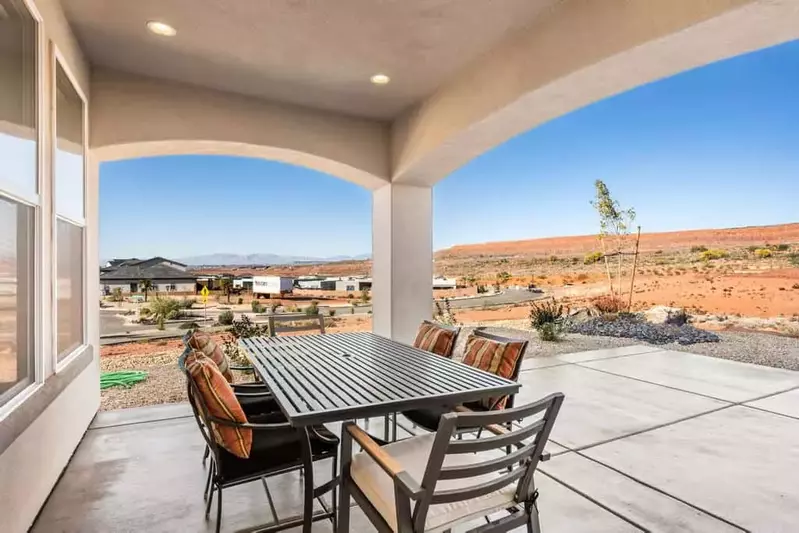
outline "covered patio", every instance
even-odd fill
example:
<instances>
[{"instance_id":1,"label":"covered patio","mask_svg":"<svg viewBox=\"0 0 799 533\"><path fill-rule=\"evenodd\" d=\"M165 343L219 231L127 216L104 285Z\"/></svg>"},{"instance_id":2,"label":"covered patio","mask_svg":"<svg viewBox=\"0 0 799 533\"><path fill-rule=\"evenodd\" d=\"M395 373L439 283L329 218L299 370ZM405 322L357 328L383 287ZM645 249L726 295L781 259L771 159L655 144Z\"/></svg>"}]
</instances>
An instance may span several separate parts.
<instances>
[{"instance_id":1,"label":"covered patio","mask_svg":"<svg viewBox=\"0 0 799 533\"><path fill-rule=\"evenodd\" d=\"M366 187L373 195L373 330L381 336L408 344L420 322L432 315L432 185L486 150L558 116L640 85L715 61L799 38L799 10L794 0L517 0L401 1L345 0L202 1L0 0L0 195L0 364L0 530L16 533L27 531L39 515L36 531L203 530L199 441L188 418L152 421L150 412L95 417L99 404L99 168L103 161L173 154L219 154L270 159L311 168ZM761 529L795 520L796 496L786 489L796 420L788 390L798 385L792 374L683 358L658 366L658 355L642 354L594 361L531 360L523 377L526 400L560 389L570 399L556 430L557 457L545 466L542 506L547 530L573 530L580 517L614 532L638 524L692 524ZM242 491L239 501L229 500L227 528L269 519L262 495ZM278 510L293 506L293 483L288 479Z\"/></svg>"},{"instance_id":2,"label":"covered patio","mask_svg":"<svg viewBox=\"0 0 799 533\"><path fill-rule=\"evenodd\" d=\"M799 467L799 408L799 373L716 359L688 353L664 351L648 346L634 346L525 360L520 401L528 401L553 391L563 391L567 397L547 449L554 457L541 465L537 480L542 529L548 533L572 532L671 531L721 532L750 531L789 531L799 520L799 491L794 476ZM33 532L134 531L213 531L214 520L203 520L204 501L201 492L206 472L200 464L203 443L187 404L107 412L98 414L34 526ZM302 480L296 472L268 481L277 516L271 511L264 486L253 482L230 491L223 514L223 531L245 531L257 525L289 517L301 510ZM352 515L352 531L373 531L370 522L356 508ZM313 530L332 531L330 522L318 522ZM370 430L379 434L382 420L371 420ZM318 476L330 476L326 464L318 467ZM405 430L415 431L406 421Z\"/></svg>"}]
</instances>

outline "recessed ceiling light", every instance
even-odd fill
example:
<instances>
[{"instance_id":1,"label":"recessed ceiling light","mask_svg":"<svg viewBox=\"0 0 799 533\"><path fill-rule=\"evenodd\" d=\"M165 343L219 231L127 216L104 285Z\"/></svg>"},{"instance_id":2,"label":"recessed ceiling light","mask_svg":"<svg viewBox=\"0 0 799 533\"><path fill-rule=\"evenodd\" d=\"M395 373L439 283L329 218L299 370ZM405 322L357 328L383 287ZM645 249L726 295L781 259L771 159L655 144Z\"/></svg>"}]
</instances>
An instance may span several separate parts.
<instances>
[{"instance_id":1,"label":"recessed ceiling light","mask_svg":"<svg viewBox=\"0 0 799 533\"><path fill-rule=\"evenodd\" d=\"M371 77L371 81L373 84L380 85L384 85L389 83L390 79L387 75L383 74L376 74Z\"/></svg>"},{"instance_id":2,"label":"recessed ceiling light","mask_svg":"<svg viewBox=\"0 0 799 533\"><path fill-rule=\"evenodd\" d=\"M157 35L170 37L175 36L177 32L175 28L165 23L157 21L148 21L146 25L149 30L153 33Z\"/></svg>"}]
</instances>

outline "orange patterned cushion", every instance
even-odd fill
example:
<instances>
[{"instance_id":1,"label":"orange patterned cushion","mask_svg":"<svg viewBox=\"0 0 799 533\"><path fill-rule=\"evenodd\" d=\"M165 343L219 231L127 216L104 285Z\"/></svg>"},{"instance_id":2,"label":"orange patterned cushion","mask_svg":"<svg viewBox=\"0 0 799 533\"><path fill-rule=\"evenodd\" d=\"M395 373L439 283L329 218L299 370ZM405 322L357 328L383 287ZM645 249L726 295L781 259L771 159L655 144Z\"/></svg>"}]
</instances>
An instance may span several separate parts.
<instances>
[{"instance_id":1,"label":"orange patterned cushion","mask_svg":"<svg viewBox=\"0 0 799 533\"><path fill-rule=\"evenodd\" d=\"M518 360L524 346L524 342L517 342L503 343L471 334L467 340L463 363L507 379L511 379ZM507 395L494 407L493 405L498 399L492 398L481 400L480 405L488 409L492 407L499 409L504 408L507 401Z\"/></svg>"},{"instance_id":2,"label":"orange patterned cushion","mask_svg":"<svg viewBox=\"0 0 799 533\"><path fill-rule=\"evenodd\" d=\"M413 346L420 349L445 357L451 357L457 333L457 332L438 326L437 324L425 321L420 326L415 340Z\"/></svg>"},{"instance_id":3,"label":"orange patterned cushion","mask_svg":"<svg viewBox=\"0 0 799 533\"><path fill-rule=\"evenodd\" d=\"M248 422L246 416L228 381L224 378L216 364L209 358L200 352L195 350L186 356L185 365L187 370L203 399L209 414L217 418L242 423ZM215 441L231 453L242 458L249 458L252 443L252 429L234 427L211 422L209 425Z\"/></svg>"},{"instance_id":4,"label":"orange patterned cushion","mask_svg":"<svg viewBox=\"0 0 799 533\"><path fill-rule=\"evenodd\" d=\"M188 347L199 351L218 365L219 370L229 383L233 383L234 378L230 369L230 364L228 359L221 348L208 333L199 330L192 333L187 342Z\"/></svg>"}]
</instances>

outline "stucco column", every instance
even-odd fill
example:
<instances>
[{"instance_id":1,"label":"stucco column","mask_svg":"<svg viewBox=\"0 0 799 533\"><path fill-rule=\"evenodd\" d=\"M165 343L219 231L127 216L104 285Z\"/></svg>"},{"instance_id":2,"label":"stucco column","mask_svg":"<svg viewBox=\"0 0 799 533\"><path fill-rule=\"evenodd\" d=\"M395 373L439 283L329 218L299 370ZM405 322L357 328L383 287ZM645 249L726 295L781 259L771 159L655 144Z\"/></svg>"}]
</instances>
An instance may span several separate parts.
<instances>
[{"instance_id":1,"label":"stucco column","mask_svg":"<svg viewBox=\"0 0 799 533\"><path fill-rule=\"evenodd\" d=\"M373 192L373 332L401 342L411 343L420 322L424 319L430 318L432 306L432 191L431 187L389 184Z\"/></svg>"}]
</instances>

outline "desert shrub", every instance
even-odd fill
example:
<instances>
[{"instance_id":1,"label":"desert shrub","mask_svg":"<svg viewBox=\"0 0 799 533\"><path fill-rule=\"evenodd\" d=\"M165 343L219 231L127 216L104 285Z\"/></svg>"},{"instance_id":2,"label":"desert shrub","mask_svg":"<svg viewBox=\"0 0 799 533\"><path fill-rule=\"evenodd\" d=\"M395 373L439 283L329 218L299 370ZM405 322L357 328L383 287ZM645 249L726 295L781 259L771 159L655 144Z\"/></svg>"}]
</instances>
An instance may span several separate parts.
<instances>
[{"instance_id":1,"label":"desert shrub","mask_svg":"<svg viewBox=\"0 0 799 533\"><path fill-rule=\"evenodd\" d=\"M435 307L434 320L440 324L453 326L458 324L456 314L452 311L449 299L445 298L442 305L440 301L436 300L435 303Z\"/></svg>"},{"instance_id":2,"label":"desert shrub","mask_svg":"<svg viewBox=\"0 0 799 533\"><path fill-rule=\"evenodd\" d=\"M792 289L797 290L799 290L799 283L796 283L792 285Z\"/></svg>"},{"instance_id":3,"label":"desert shrub","mask_svg":"<svg viewBox=\"0 0 799 533\"><path fill-rule=\"evenodd\" d=\"M348 293L346 296L347 299L353 299L354 297L355 296L351 293Z\"/></svg>"},{"instance_id":4,"label":"desert shrub","mask_svg":"<svg viewBox=\"0 0 799 533\"><path fill-rule=\"evenodd\" d=\"M559 261L558 256L555 255L551 255L549 258L549 262L551 263L555 263Z\"/></svg>"},{"instance_id":5,"label":"desert shrub","mask_svg":"<svg viewBox=\"0 0 799 533\"><path fill-rule=\"evenodd\" d=\"M718 249L712 249L701 252L699 255L699 260L707 262L713 260L721 259L726 258L729 256L728 252Z\"/></svg>"},{"instance_id":6,"label":"desert shrub","mask_svg":"<svg viewBox=\"0 0 799 533\"><path fill-rule=\"evenodd\" d=\"M304 313L309 316L315 316L319 314L319 310L318 303L317 301L312 301L310 305L304 309Z\"/></svg>"},{"instance_id":7,"label":"desert shrub","mask_svg":"<svg viewBox=\"0 0 799 533\"><path fill-rule=\"evenodd\" d=\"M263 305L257 300L252 300L251 303L251 309L253 313L263 313L265 309Z\"/></svg>"},{"instance_id":8,"label":"desert shrub","mask_svg":"<svg viewBox=\"0 0 799 533\"><path fill-rule=\"evenodd\" d=\"M791 247L787 244L782 243L777 245L773 247L775 251L782 251L780 252L788 251Z\"/></svg>"},{"instance_id":9,"label":"desert shrub","mask_svg":"<svg viewBox=\"0 0 799 533\"><path fill-rule=\"evenodd\" d=\"M653 253L656 255L662 255L664 253L663 250L657 250Z\"/></svg>"},{"instance_id":10,"label":"desert shrub","mask_svg":"<svg viewBox=\"0 0 799 533\"><path fill-rule=\"evenodd\" d=\"M606 295L600 296L591 299L591 303L596 310L601 314L605 315L610 314L617 314L626 310L627 306L623 300L617 296L613 295Z\"/></svg>"},{"instance_id":11,"label":"desert shrub","mask_svg":"<svg viewBox=\"0 0 799 533\"><path fill-rule=\"evenodd\" d=\"M583 262L587 265L594 264L600 261L603 257L602 252L596 251L585 255Z\"/></svg>"},{"instance_id":12,"label":"desert shrub","mask_svg":"<svg viewBox=\"0 0 799 533\"><path fill-rule=\"evenodd\" d=\"M488 291L486 287L484 285L478 284L476 290L477 290L477 294L481 294L489 292Z\"/></svg>"},{"instance_id":13,"label":"desert shrub","mask_svg":"<svg viewBox=\"0 0 799 533\"><path fill-rule=\"evenodd\" d=\"M580 258L578 257L572 257L571 260L572 265L576 265L580 262Z\"/></svg>"},{"instance_id":14,"label":"desert shrub","mask_svg":"<svg viewBox=\"0 0 799 533\"><path fill-rule=\"evenodd\" d=\"M164 316L159 315L156 320L156 326L158 330L163 331L165 328L165 320Z\"/></svg>"},{"instance_id":15,"label":"desert shrub","mask_svg":"<svg viewBox=\"0 0 799 533\"><path fill-rule=\"evenodd\" d=\"M300 308L295 305L290 305L285 308L285 309L287 313L296 313L300 312Z\"/></svg>"},{"instance_id":16,"label":"desert shrub","mask_svg":"<svg viewBox=\"0 0 799 533\"><path fill-rule=\"evenodd\" d=\"M226 331L236 339L247 338L259 336L264 336L268 335L268 325L266 324L261 325L254 323L247 315L242 315L239 320L233 320L230 325L232 326Z\"/></svg>"},{"instance_id":17,"label":"desert shrub","mask_svg":"<svg viewBox=\"0 0 799 533\"><path fill-rule=\"evenodd\" d=\"M336 309L332 309L331 307L328 312L330 317L334 317L336 314Z\"/></svg>"},{"instance_id":18,"label":"desert shrub","mask_svg":"<svg viewBox=\"0 0 799 533\"><path fill-rule=\"evenodd\" d=\"M532 328L538 331L539 338L544 341L554 341L558 340L567 323L569 310L552 298L543 302L535 302L531 303L530 318Z\"/></svg>"},{"instance_id":19,"label":"desert shrub","mask_svg":"<svg viewBox=\"0 0 799 533\"><path fill-rule=\"evenodd\" d=\"M198 323L193 321L191 322L186 322L182 324L178 325L179 329L189 329L193 330L201 328L200 327Z\"/></svg>"},{"instance_id":20,"label":"desert shrub","mask_svg":"<svg viewBox=\"0 0 799 533\"><path fill-rule=\"evenodd\" d=\"M139 313L142 318L146 318L150 316L151 316L152 312L150 308L148 307L144 307L139 310Z\"/></svg>"},{"instance_id":21,"label":"desert shrub","mask_svg":"<svg viewBox=\"0 0 799 533\"><path fill-rule=\"evenodd\" d=\"M360 301L364 303L368 303L371 299L371 298L369 290L365 288L360 291Z\"/></svg>"},{"instance_id":22,"label":"desert shrub","mask_svg":"<svg viewBox=\"0 0 799 533\"><path fill-rule=\"evenodd\" d=\"M278 301L271 300L269 303L269 307L272 314L276 313L277 310L280 306L280 302Z\"/></svg>"},{"instance_id":23,"label":"desert shrub","mask_svg":"<svg viewBox=\"0 0 799 533\"><path fill-rule=\"evenodd\" d=\"M588 279L589 277L587 274L583 273L576 275L576 280L579 281L584 281Z\"/></svg>"},{"instance_id":24,"label":"desert shrub","mask_svg":"<svg viewBox=\"0 0 799 533\"><path fill-rule=\"evenodd\" d=\"M766 248L763 248L755 250L754 254L757 258L762 259L764 259L769 258L773 256L773 254L771 250Z\"/></svg>"},{"instance_id":25,"label":"desert shrub","mask_svg":"<svg viewBox=\"0 0 799 533\"><path fill-rule=\"evenodd\" d=\"M699 246L695 246L691 247L690 251L693 253L699 253L708 251L707 247L703 245L697 245Z\"/></svg>"},{"instance_id":26,"label":"desert shrub","mask_svg":"<svg viewBox=\"0 0 799 533\"><path fill-rule=\"evenodd\" d=\"M242 297L238 297L237 300L237 304L239 305L243 304L243 300L244 301Z\"/></svg>"},{"instance_id":27,"label":"desert shrub","mask_svg":"<svg viewBox=\"0 0 799 533\"><path fill-rule=\"evenodd\" d=\"M179 301L179 307L183 309L191 309L196 303L196 299L192 298L184 298Z\"/></svg>"},{"instance_id":28,"label":"desert shrub","mask_svg":"<svg viewBox=\"0 0 799 533\"><path fill-rule=\"evenodd\" d=\"M180 318L183 316L183 309L180 301L174 299L162 297L156 297L149 303L150 314L158 323L162 323L165 320L172 320Z\"/></svg>"},{"instance_id":29,"label":"desert shrub","mask_svg":"<svg viewBox=\"0 0 799 533\"><path fill-rule=\"evenodd\" d=\"M673 312L669 311L665 320L666 324L677 326L682 326L688 323L690 319L689 314L683 309Z\"/></svg>"},{"instance_id":30,"label":"desert shrub","mask_svg":"<svg viewBox=\"0 0 799 533\"><path fill-rule=\"evenodd\" d=\"M123 298L122 289L119 287L113 289L111 297L112 301L117 302L123 302Z\"/></svg>"},{"instance_id":31,"label":"desert shrub","mask_svg":"<svg viewBox=\"0 0 799 533\"><path fill-rule=\"evenodd\" d=\"M220 325L231 325L234 321L234 315L232 311L226 310L218 315L218 321Z\"/></svg>"},{"instance_id":32,"label":"desert shrub","mask_svg":"<svg viewBox=\"0 0 799 533\"><path fill-rule=\"evenodd\" d=\"M760 246L752 245L753 246L748 246L747 249L749 252L754 253L757 249L761 248Z\"/></svg>"},{"instance_id":33,"label":"desert shrub","mask_svg":"<svg viewBox=\"0 0 799 533\"><path fill-rule=\"evenodd\" d=\"M799 253L793 253L788 255L788 260L791 265L799 267Z\"/></svg>"}]
</instances>

